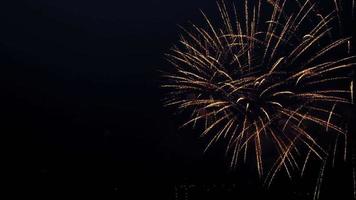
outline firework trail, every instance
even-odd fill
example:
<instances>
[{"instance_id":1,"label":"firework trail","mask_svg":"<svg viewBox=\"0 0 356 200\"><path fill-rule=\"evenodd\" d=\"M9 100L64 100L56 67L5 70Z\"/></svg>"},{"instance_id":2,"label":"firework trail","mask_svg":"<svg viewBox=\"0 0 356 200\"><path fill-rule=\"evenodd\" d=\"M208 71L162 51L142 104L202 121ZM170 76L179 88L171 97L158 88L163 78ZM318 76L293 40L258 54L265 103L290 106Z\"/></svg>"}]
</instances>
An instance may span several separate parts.
<instances>
[{"instance_id":1,"label":"firework trail","mask_svg":"<svg viewBox=\"0 0 356 200\"><path fill-rule=\"evenodd\" d=\"M345 31L347 28L346 26L347 22L354 22L355 18L355 0L333 0L333 9L335 10L338 20L339 26L341 33ZM345 34L350 34L346 32L347 33L342 33Z\"/></svg>"},{"instance_id":2,"label":"firework trail","mask_svg":"<svg viewBox=\"0 0 356 200\"><path fill-rule=\"evenodd\" d=\"M167 89L168 93L165 106L173 106L184 112L189 112L191 117L183 126L191 125L203 128L202 135L210 139L208 147L220 140L226 141L227 151L231 158L231 167L236 167L243 154L243 161L252 151L255 158L257 171L260 177L265 177L266 184L270 184L278 171L284 170L291 178L293 170L301 170L302 175L310 155L325 163L328 156L326 149L335 138L341 136L346 138L346 130L341 127L342 115L338 113L338 108L351 103L350 79L348 72L355 66L355 56L347 55L349 38L333 39L332 34L333 24L337 17L335 11L323 16L316 10L317 2L309 0L284 0L260 1L242 1L229 7L222 1L218 2L220 17L219 22L210 19L202 12L206 22L205 26L193 25L188 29L182 28L184 32L179 42L166 57L174 68L164 74L165 82L162 87ZM273 150L273 156L269 155L267 159L273 159L272 164L266 164L267 158L264 152Z\"/></svg>"},{"instance_id":3,"label":"firework trail","mask_svg":"<svg viewBox=\"0 0 356 200\"><path fill-rule=\"evenodd\" d=\"M337 21L338 25L334 25L335 29L338 28L338 35L345 36L354 36L355 32L354 25L356 21L355 16L355 0L332 0L332 4L331 9L336 13ZM351 137L347 137L347 135L343 138L345 147L344 152L344 161L351 163L351 170L353 181L353 198L356 199L356 189L355 185L356 181L355 176L355 171L356 165L353 159L356 153L353 147L355 139L352 135L353 130L350 129L352 133L349 133ZM355 42L355 38L351 38L347 43L347 55L356 55L353 47ZM354 77L350 82L350 94L351 104L354 104L354 81ZM335 156L337 148L337 143L339 138L337 136L334 149L334 155L332 161L332 166L335 167ZM347 159L348 150L350 150L350 154L349 159ZM351 75L354 76L354 69ZM349 123L352 123L352 120L349 120ZM325 3L324 0L319 2ZM348 143L350 144L348 148Z\"/></svg>"},{"instance_id":4,"label":"firework trail","mask_svg":"<svg viewBox=\"0 0 356 200\"><path fill-rule=\"evenodd\" d=\"M322 164L321 170L320 171L319 176L317 180L316 188L315 188L313 200L318 200L320 195L321 186L323 181L324 173L327 161L327 159L325 159Z\"/></svg>"}]
</instances>

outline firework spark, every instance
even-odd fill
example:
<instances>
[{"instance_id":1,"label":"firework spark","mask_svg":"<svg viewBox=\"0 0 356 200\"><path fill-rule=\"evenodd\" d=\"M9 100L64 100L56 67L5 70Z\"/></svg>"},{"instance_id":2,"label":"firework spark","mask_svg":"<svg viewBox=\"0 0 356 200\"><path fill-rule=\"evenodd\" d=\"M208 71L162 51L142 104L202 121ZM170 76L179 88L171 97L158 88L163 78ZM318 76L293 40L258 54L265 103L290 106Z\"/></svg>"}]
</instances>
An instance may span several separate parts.
<instances>
[{"instance_id":1,"label":"firework spark","mask_svg":"<svg viewBox=\"0 0 356 200\"><path fill-rule=\"evenodd\" d=\"M231 6L230 10L223 0L218 3L220 22L210 20L205 13L202 13L206 22L205 26L192 25L189 30L183 28L184 33L181 37L179 44L173 48L167 59L174 67L170 72L165 73L166 80L162 87L168 89L169 93L166 103L167 106L176 106L179 110L191 112L191 119L182 126L195 125L202 121L202 136L210 138L208 147L220 140L225 140L227 144L227 151L231 157L231 166L235 168L242 154L245 162L249 151L253 151L259 176L263 177L266 171L266 183L270 184L278 171L285 170L290 177L292 169L300 169L298 157L302 157L302 175L309 157L313 156L325 163L328 155L324 138L346 137L346 131L336 123L343 119L336 109L341 105L351 103L352 89L335 84L345 81L349 83L348 71L354 66L355 56L347 55L349 38L333 39L331 31L333 19L338 18L334 12L324 16L315 9L316 2L308 0L302 1L298 0L292 1L283 0L267 1L244 1L240 4ZM274 153L273 164L266 167L265 149L272 149ZM321 177L316 191L317 197L321 182ZM262 12L261 6L267 9Z\"/></svg>"}]
</instances>

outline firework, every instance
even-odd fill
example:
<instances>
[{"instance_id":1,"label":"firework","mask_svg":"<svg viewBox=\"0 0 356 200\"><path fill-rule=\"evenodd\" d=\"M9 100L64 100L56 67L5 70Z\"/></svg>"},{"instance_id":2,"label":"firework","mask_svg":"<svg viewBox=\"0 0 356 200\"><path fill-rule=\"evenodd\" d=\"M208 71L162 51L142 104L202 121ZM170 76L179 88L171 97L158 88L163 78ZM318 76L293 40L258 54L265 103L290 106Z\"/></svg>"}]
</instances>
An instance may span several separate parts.
<instances>
[{"instance_id":1,"label":"firework","mask_svg":"<svg viewBox=\"0 0 356 200\"><path fill-rule=\"evenodd\" d=\"M166 58L175 67L164 75L165 83L161 86L170 92L166 100L166 106L173 106L184 112L189 112L191 117L184 125L202 126L202 135L210 139L207 148L219 140L226 140L227 152L231 158L231 167L236 167L242 156L245 161L249 151L253 152L259 177L265 177L268 185L272 182L277 172L283 169L291 177L291 170L301 169L302 175L310 156L316 157L324 163L329 155L325 149L329 143L329 138L346 137L346 132L341 125L342 119L337 107L351 103L350 78L347 73L354 65L355 57L347 54L350 38L334 38L332 33L333 23L337 17L334 11L325 16L319 13L315 2L308 0L302 1L298 0L292 1L283 0L267 1L242 1L235 5L229 5L229 10L224 1L218 2L219 21L211 20L202 12L206 24L202 26L192 24L189 30L185 28L178 45L173 48ZM267 158L273 160L271 165L266 165L265 149L274 153Z\"/></svg>"},{"instance_id":2,"label":"firework","mask_svg":"<svg viewBox=\"0 0 356 200\"><path fill-rule=\"evenodd\" d=\"M340 33L345 34L351 34L347 32L351 31L351 32L353 31L348 29L351 27L347 27L347 23L350 22L354 22L355 18L355 0L333 0L333 9L335 10L338 20L340 31Z\"/></svg>"}]
</instances>

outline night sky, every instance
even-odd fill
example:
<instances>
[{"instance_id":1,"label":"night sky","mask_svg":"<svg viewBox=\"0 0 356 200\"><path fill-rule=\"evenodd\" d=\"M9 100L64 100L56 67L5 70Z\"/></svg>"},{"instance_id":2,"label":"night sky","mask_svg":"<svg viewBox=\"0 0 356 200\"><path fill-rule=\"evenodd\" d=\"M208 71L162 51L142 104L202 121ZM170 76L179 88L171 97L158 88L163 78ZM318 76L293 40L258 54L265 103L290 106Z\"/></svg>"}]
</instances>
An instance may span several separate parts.
<instances>
[{"instance_id":1,"label":"night sky","mask_svg":"<svg viewBox=\"0 0 356 200\"><path fill-rule=\"evenodd\" d=\"M45 197L49 199L56 197L99 195L104 199L108 198L123 199L174 199L174 188L183 184L210 185L237 184L236 192L231 199L253 199L257 198L292 199L310 199L310 194L314 191L315 179L313 175L293 183L282 175L268 192L259 180L254 166L242 165L238 171L230 171L222 148L218 145L204 154L206 140L199 138L199 131L190 128L178 129L184 120L184 116L175 115L173 110L164 108L162 101L164 93L159 87L161 80L159 71L169 67L164 56L179 38L179 25L187 25L189 21L197 23L203 21L199 9L206 11L211 16L217 15L215 0L181 0L177 1L157 0L128 1L124 2L109 0L96 1L72 0L27 0L13 1L0 2L0 55L1 121L1 134L6 137L4 154L11 169L11 178L6 183L12 190L12 195L24 195L28 197ZM352 175L349 164L345 163L340 159L336 167L331 170L321 194L321 200L331 196L331 199L352 199Z\"/></svg>"}]
</instances>

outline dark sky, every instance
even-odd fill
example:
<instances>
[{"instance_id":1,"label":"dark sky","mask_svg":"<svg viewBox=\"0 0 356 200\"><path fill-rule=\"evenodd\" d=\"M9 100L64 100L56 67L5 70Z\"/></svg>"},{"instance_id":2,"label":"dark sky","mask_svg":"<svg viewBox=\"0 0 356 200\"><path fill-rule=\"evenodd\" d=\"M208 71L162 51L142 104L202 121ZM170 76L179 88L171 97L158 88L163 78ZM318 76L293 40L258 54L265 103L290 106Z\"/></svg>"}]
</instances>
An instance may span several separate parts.
<instances>
[{"instance_id":1,"label":"dark sky","mask_svg":"<svg viewBox=\"0 0 356 200\"><path fill-rule=\"evenodd\" d=\"M185 0L173 1L161 0L123 1L105 0L100 1L76 0L25 0L1 2L0 7L0 67L2 107L2 134L11 137L9 145L4 152L10 159L11 168L15 171L11 180L7 185L13 187L16 194L24 193L30 196L51 196L75 194L80 195L98 195L121 197L128 194L138 197L148 197L162 199L172 199L174 185L185 183L237 183L242 199L258 197L266 195L276 198L286 195L298 199L296 194L306 192L292 183L287 186L295 189L284 189L285 182L276 186L271 192L264 191L257 179L255 169L250 166L242 167L243 173L228 171L222 150L211 151L204 155L205 140L198 139L198 133L188 129L176 130L183 120L180 116L173 115L171 110L162 107L163 93L159 87L160 77L158 70L168 67L163 55L177 41L179 32L178 24L183 25L190 20L196 22L202 20L199 9L215 14L215 1L199 0ZM348 189L336 188L335 192L339 193ZM342 178L335 176L335 180L342 181Z\"/></svg>"}]
</instances>

